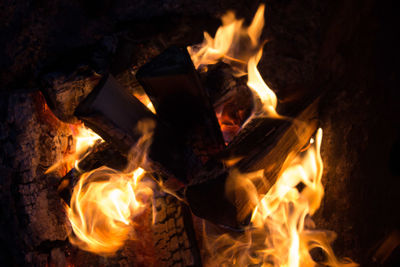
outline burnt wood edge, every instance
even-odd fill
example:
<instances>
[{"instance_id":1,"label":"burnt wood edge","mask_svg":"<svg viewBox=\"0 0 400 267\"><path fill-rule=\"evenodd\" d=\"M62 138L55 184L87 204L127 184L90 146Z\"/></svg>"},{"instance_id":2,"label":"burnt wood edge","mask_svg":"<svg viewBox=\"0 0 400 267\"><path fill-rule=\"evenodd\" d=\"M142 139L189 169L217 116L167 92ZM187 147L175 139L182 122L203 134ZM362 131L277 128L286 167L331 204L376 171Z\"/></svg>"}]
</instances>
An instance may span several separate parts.
<instances>
[{"instance_id":1,"label":"burnt wood edge","mask_svg":"<svg viewBox=\"0 0 400 267\"><path fill-rule=\"evenodd\" d=\"M153 197L154 209L155 214L153 228L153 235L155 246L158 252L158 257L160 262L169 266L183 266L198 267L202 266L202 261L197 239L190 210L184 203L168 193L156 191ZM174 248L174 245L171 246L171 241L178 245L178 249Z\"/></svg>"},{"instance_id":2,"label":"burnt wood edge","mask_svg":"<svg viewBox=\"0 0 400 267\"><path fill-rule=\"evenodd\" d=\"M208 93L201 84L200 78L194 66L187 49L183 47L172 46L156 57L151 61L141 67L136 74L136 78L152 101L160 120L174 128L178 126L189 131L194 129L186 129L188 126L180 124L176 125L175 118L170 118L164 114L165 112L159 108L163 101L162 91L164 91L157 82L151 82L158 78L169 79L172 84L180 84L175 75L180 75L187 76L187 80L192 82L192 86L185 91L189 95L199 103L203 113L203 119L196 124L197 127L203 127L209 133L202 136L205 140L209 140L210 144L214 144L217 151L204 151L199 153L208 156L224 149L225 145L220 127L217 119ZM170 68L163 66L169 64L160 64L170 57L175 57L181 59L176 62L175 66ZM189 140L189 146L193 146L194 140L190 133L181 137ZM178 87L175 92L179 93L180 89ZM161 66L163 67L161 70L157 69ZM182 110L182 114L185 114L185 110ZM182 133L177 132L178 135ZM171 107L173 110L175 107Z\"/></svg>"},{"instance_id":3,"label":"burnt wood edge","mask_svg":"<svg viewBox=\"0 0 400 267\"><path fill-rule=\"evenodd\" d=\"M105 140L117 148L122 154L127 155L136 144L142 134L135 130L139 122L143 120L152 119L156 123L153 134L153 140L148 155L150 169L160 171L164 174L163 177L169 177L174 176L186 184L192 168L198 168L202 165L189 147L181 142L176 136L175 132L167 125L159 120L157 116L152 113L138 100L121 87L111 74L107 76L101 82L80 104L75 112L76 116L82 120L87 126L99 134ZM108 101L107 96L113 93L115 89L115 95L111 95L114 105L121 102L121 107L115 107L118 111L114 112L110 112L113 108ZM130 116L124 119L114 116L124 116L126 112L131 112Z\"/></svg>"},{"instance_id":4,"label":"burnt wood edge","mask_svg":"<svg viewBox=\"0 0 400 267\"><path fill-rule=\"evenodd\" d=\"M261 159L257 159L253 166L251 161L245 162L247 166L241 161L222 172L209 173L208 179L203 179L198 183L187 186L185 193L185 198L194 214L199 217L206 219L216 224L230 227L234 229L240 229L249 224L251 213L246 216L240 216L247 219L238 222L238 214L240 213L233 202L226 197L225 192L225 184L230 172L237 168L241 172L249 172L259 170L264 170L264 179L255 184L259 193L265 194L275 182L280 173L285 162L289 162L291 158L301 150L315 132L318 125L318 121L317 117L319 101L320 97L316 97L303 111L298 114L296 120L305 121L305 124L299 124L294 120L290 125L284 123L281 129L276 132L280 134L273 135L275 139L271 144L271 149L262 155ZM260 149L264 151L265 148L261 146ZM213 206L213 209L208 208ZM207 175L206 173L201 175Z\"/></svg>"}]
</instances>

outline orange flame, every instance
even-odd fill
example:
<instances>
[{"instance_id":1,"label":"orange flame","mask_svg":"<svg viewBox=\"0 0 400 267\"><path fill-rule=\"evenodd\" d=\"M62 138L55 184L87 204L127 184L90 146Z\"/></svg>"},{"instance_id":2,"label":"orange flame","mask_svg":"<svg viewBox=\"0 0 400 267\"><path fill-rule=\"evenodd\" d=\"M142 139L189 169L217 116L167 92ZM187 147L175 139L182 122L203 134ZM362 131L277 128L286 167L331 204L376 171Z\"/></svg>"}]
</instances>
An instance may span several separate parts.
<instances>
[{"instance_id":1,"label":"orange flame","mask_svg":"<svg viewBox=\"0 0 400 267\"><path fill-rule=\"evenodd\" d=\"M80 247L81 249L103 255L110 255L116 252L133 233L133 223L132 219L143 212L146 207L146 200L152 195L152 191L146 184L141 182L145 173L142 168L138 168L131 173L126 174L104 167L102 167L91 172L83 174L75 188L72 196L70 208L67 207L67 214L73 230L74 235L70 235L70 242Z\"/></svg>"},{"instance_id":2,"label":"orange flame","mask_svg":"<svg viewBox=\"0 0 400 267\"><path fill-rule=\"evenodd\" d=\"M278 116L276 112L277 99L275 94L267 85L262 78L257 68L257 65L261 58L262 54L262 45L260 42L260 38L264 24L264 15L265 5L260 5L249 27L245 27L242 20L237 20L233 12L229 12L222 17L222 26L219 27L213 39L208 33L204 32L204 40L202 44L195 46L187 47L195 67L198 68L202 65L214 64L221 60L231 65L234 71L234 75L248 75L248 81L247 85L251 88L258 100L262 105L255 105L255 113L260 113L265 116L276 117Z\"/></svg>"},{"instance_id":3,"label":"orange flame","mask_svg":"<svg viewBox=\"0 0 400 267\"><path fill-rule=\"evenodd\" d=\"M72 125L73 129L73 132L78 132L74 136L74 148L72 149L72 153L66 156L59 161L54 164L49 168L47 169L45 173L49 173L55 171L61 167L65 167L66 171L67 172L73 168L73 167L77 168L77 165L82 158L87 154L89 148L93 147L96 142L103 142L104 140L98 135L91 130L87 128L82 124L77 125Z\"/></svg>"},{"instance_id":4,"label":"orange flame","mask_svg":"<svg viewBox=\"0 0 400 267\"><path fill-rule=\"evenodd\" d=\"M338 261L329 245L334 239L332 232L315 230L311 217L319 207L324 193L324 189L321 181L323 166L320 154L320 147L322 139L322 130L318 129L315 139L310 140L310 145L308 149L300 153L293 159L289 157L277 181L265 195L259 195L254 184L263 175L262 171L246 174L232 172L226 185L226 192L228 197L232 194L245 194L250 203L243 203L239 208L238 216L247 216L249 208L253 209L251 224L243 233L234 235L228 234L213 236L204 229L204 242L208 254L206 261L206 266L246 266L250 265L267 266L285 266L292 267L317 265L310 253L313 248L320 248L326 256L324 264L331 266L357 266L352 261ZM66 208L74 234L70 238L71 242L85 250L105 255L114 254L133 233L133 218L142 212L146 205L146 200L152 193L150 187L143 182L144 170L137 167L133 172L126 174L103 167L83 175L74 189L70 208ZM262 55L262 46L259 41L264 23L264 6L261 5L249 27L243 27L243 20L237 20L231 11L222 18L223 25L218 30L214 38L205 32L205 39L201 46L188 48L195 66L214 64L220 59L232 65L236 75L243 75L247 70L248 80L247 86L252 89L259 103L254 113L258 116L278 116L275 110L277 103L276 95L266 84L257 69L257 65Z\"/></svg>"},{"instance_id":5,"label":"orange flame","mask_svg":"<svg viewBox=\"0 0 400 267\"><path fill-rule=\"evenodd\" d=\"M324 194L324 189L321 181L323 166L320 154L320 146L322 138L322 130L318 129L316 140L311 139L309 148L301 152L292 160L292 156L288 157L277 181L265 195L259 195L255 184L261 180L265 181L262 170L253 173L241 174L236 171L231 172L226 184L226 192L228 199L233 195L238 211L238 219L241 220L253 210L250 226L241 234L217 234L207 231L207 224L204 224L204 241L207 252L206 259L206 266L247 266L253 264L259 266L317 266L310 254L311 250L317 248L324 252L327 266L358 266L349 260L345 262L339 261L335 256L330 245L335 236L332 232L313 230L311 217L319 207ZM262 45L259 41L264 23L264 5L260 5L249 27L243 27L243 20L237 20L232 12L227 13L222 19L222 25L217 31L214 38L204 32L204 42L198 46L187 47L196 68L221 61L231 65L235 75L242 75L247 74L248 80L247 85L253 92L255 104L252 116L281 117L276 113L277 99L275 94L266 84L257 68L262 55ZM241 202L241 197L246 200Z\"/></svg>"},{"instance_id":6,"label":"orange flame","mask_svg":"<svg viewBox=\"0 0 400 267\"><path fill-rule=\"evenodd\" d=\"M76 245L81 249L102 255L108 256L113 254L122 247L126 240L134 240L135 229L134 219L145 211L149 206L149 199L153 191L151 182L144 181L145 171L140 166L145 166L147 151L151 143L153 132L155 125L153 120L146 120L138 122L137 130L143 134L132 150L130 156L130 162L128 169L133 171L122 172L105 167L101 167L90 172L82 174L77 185L74 188L70 203L70 207L66 207L67 213L73 232L70 236L70 242Z\"/></svg>"},{"instance_id":7,"label":"orange flame","mask_svg":"<svg viewBox=\"0 0 400 267\"><path fill-rule=\"evenodd\" d=\"M155 108L154 107L150 99L147 94L143 92L144 93L134 93L134 96L141 102L154 114L156 114Z\"/></svg>"},{"instance_id":8,"label":"orange flame","mask_svg":"<svg viewBox=\"0 0 400 267\"><path fill-rule=\"evenodd\" d=\"M251 224L244 233L234 237L228 234L213 236L204 231L206 247L210 255L207 260L207 266L246 266L253 264L260 266L285 266L289 267L308 266L316 266L317 264L310 255L310 251L315 248L319 248L324 252L326 260L322 264L329 266L358 266L349 260L340 261L336 258L330 245L336 236L331 232L312 229L314 224L310 218L319 207L324 194L323 186L321 181L323 165L320 153L320 147L322 139L322 132L320 128L317 133L315 143L312 138L310 148L296 157L288 163L287 167L281 174L277 181L265 196L258 196L252 182L260 173L247 174L239 176L235 175L241 185L246 185L242 187L251 194L258 203L252 215ZM229 192L231 184L227 184L227 189ZM300 184L305 188L297 189Z\"/></svg>"}]
</instances>

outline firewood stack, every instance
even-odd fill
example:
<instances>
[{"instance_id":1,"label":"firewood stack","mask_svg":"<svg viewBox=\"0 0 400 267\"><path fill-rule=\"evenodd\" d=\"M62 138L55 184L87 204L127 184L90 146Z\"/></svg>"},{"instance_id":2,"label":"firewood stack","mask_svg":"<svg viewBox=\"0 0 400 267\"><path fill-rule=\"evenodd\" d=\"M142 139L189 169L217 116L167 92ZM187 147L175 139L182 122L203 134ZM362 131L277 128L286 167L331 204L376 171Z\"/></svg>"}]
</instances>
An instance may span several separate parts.
<instances>
[{"instance_id":1,"label":"firewood stack","mask_svg":"<svg viewBox=\"0 0 400 267\"><path fill-rule=\"evenodd\" d=\"M134 96L130 88L120 84L109 71L100 74L86 67L80 68L69 76L51 73L44 76L46 87L44 94L55 115L61 120L68 122L84 121L85 125L100 135L106 142L95 147L92 152L79 163L79 171L84 172L105 165L122 170L130 150L142 135L136 130L141 122L152 121L156 123L145 166L163 185L165 190L180 198L178 199L165 193L156 193L155 207L157 211L167 209L170 220L175 221L178 227L166 229L162 224L168 223L160 214L156 215L155 227L157 234L156 248L167 253L158 259L171 267L175 261L181 261L186 266L198 266L201 262L191 218L193 214L217 225L237 230L249 224L252 208L242 212L239 207L247 199L235 199L226 195L226 182L229 175L233 170L245 173L264 169L263 179L257 184L258 193L266 193L277 177L285 159L293 152L298 152L308 141L317 128L316 114L319 95L301 95L302 98L282 106L283 114L295 120L258 117L251 119L229 142L225 142L214 110L228 101L238 101L243 108L251 111L252 105L245 107L252 102L245 99L231 100L232 83L221 82L214 78L222 68L227 68L222 64L218 64L207 72L198 73L195 69L186 48L171 47L142 66L136 73L135 87L145 91L150 98L156 110L155 115ZM68 204L74 186L79 178L79 172L73 168L60 182L69 186L59 187L60 195ZM177 243L188 252L170 255L169 237L174 236L177 230L183 239ZM176 214L169 214L169 208L162 205L175 206ZM235 110L229 110L228 115L235 116ZM248 118L243 117L241 123ZM167 245L160 247L165 241Z\"/></svg>"}]
</instances>

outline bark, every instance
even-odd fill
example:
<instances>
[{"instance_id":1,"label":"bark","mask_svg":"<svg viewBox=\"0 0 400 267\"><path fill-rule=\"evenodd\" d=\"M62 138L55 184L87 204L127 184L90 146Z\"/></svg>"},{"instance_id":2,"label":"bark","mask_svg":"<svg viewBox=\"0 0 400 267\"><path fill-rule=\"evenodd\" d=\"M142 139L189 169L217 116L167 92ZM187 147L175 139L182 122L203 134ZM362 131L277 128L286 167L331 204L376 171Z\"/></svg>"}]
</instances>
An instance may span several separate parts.
<instances>
[{"instance_id":1,"label":"bark","mask_svg":"<svg viewBox=\"0 0 400 267\"><path fill-rule=\"evenodd\" d=\"M196 238L194 232L191 214L187 206L173 196L163 193L155 194L154 203L155 219L153 227L155 246L160 264L170 267L175 266L202 266Z\"/></svg>"},{"instance_id":2,"label":"bark","mask_svg":"<svg viewBox=\"0 0 400 267\"><path fill-rule=\"evenodd\" d=\"M45 86L43 91L47 99L47 102L56 116L61 120L70 123L76 123L79 121L74 114L75 110L83 99L85 99L101 79L101 76L92 70L87 66L78 67L73 73L54 72L48 74L43 78Z\"/></svg>"},{"instance_id":3,"label":"bark","mask_svg":"<svg viewBox=\"0 0 400 267\"><path fill-rule=\"evenodd\" d=\"M68 152L69 141L72 134L67 126L58 121L51 113L46 105L42 96L39 92L20 91L20 92L1 96L1 113L3 117L1 125L1 145L3 149L0 157L2 168L1 191L0 196L2 204L1 219L2 228L8 231L2 231L0 238L6 252L1 254L2 265L31 265L44 266L50 251L64 245L67 235L65 227L66 218L63 212L63 207L57 194L58 177L51 175L44 175L46 168L62 158L63 154ZM45 244L53 244L49 247Z\"/></svg>"}]
</instances>

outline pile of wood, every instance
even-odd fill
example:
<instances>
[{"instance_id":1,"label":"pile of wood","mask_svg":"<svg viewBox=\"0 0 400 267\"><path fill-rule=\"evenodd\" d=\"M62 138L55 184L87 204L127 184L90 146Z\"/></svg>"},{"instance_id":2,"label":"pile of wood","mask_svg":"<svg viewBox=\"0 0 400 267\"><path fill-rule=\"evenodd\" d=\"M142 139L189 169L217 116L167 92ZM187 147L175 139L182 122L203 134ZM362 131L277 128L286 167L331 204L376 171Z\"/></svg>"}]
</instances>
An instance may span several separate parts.
<instances>
[{"instance_id":1,"label":"pile of wood","mask_svg":"<svg viewBox=\"0 0 400 267\"><path fill-rule=\"evenodd\" d=\"M254 182L259 194L266 193L277 177L286 159L303 148L317 128L317 117L318 93L302 94L297 92L294 101L280 106L282 118L253 117L244 124L251 114L253 108L252 95L243 78L235 78L231 75L229 66L222 63L212 66L206 72L195 69L186 48L170 47L138 69L135 76L129 76L139 93L147 93L157 113L152 113L135 95L131 88L120 82L109 72L99 74L86 66L81 67L69 74L52 73L44 76L45 84L44 96L57 117L66 122L82 121L106 141L95 145L90 152L79 164L79 170L73 169L60 181L59 194L69 204L73 189L81 173L105 165L122 171L128 163L128 157L137 144L143 133L140 129L144 123L152 122L152 141L142 166L161 182L164 190L171 194L157 192L153 202L156 220L153 229L154 248L159 252L158 261L172 267L177 261L186 266L201 266L201 260L192 220L192 214L224 228L239 231L248 225L254 207L245 203L250 203L248 195L239 193L227 194L226 188L228 179L232 173L246 173L263 170L262 178ZM223 135L220 125L221 121L233 130ZM215 112L221 113L220 124Z\"/></svg>"},{"instance_id":2,"label":"pile of wood","mask_svg":"<svg viewBox=\"0 0 400 267\"><path fill-rule=\"evenodd\" d=\"M318 99L315 95L303 97L303 102L296 101L297 105L286 105L284 118L255 117L250 120L229 143L225 142L213 107L221 104L231 88L224 88L227 83L210 82L204 83L204 76L216 75L217 67L200 76L194 67L186 48L171 47L141 67L136 74L136 78L153 103L156 113L155 115L128 90L119 84L111 74L103 74L100 80L97 76L92 78L84 77L84 81L91 86L93 90L77 90L75 85L68 87L72 92L81 94L72 99L79 100L79 104L73 103L73 113L60 115L60 119L73 117L82 121L106 141L106 147L100 150L118 150L118 158L123 159L136 144L142 135L138 130L139 124L145 121L154 121L156 126L153 133L152 142L147 155L146 168L162 181L167 190L181 197L195 215L219 225L237 229L248 225L252 210L250 209L243 215L239 205L247 199L237 199L226 196L226 181L232 171L236 170L242 173L264 170L264 176L256 185L259 193L266 193L270 186L275 180L288 156L301 150L315 131L317 126L316 114ZM106 164L110 158L116 158L115 153L110 155L98 153L100 157L93 156L91 167ZM48 90L52 95L47 94L49 99L60 99L60 92L66 94L65 90L53 90ZM65 110L54 105L57 116ZM81 88L88 88L80 83L76 83Z\"/></svg>"}]
</instances>

